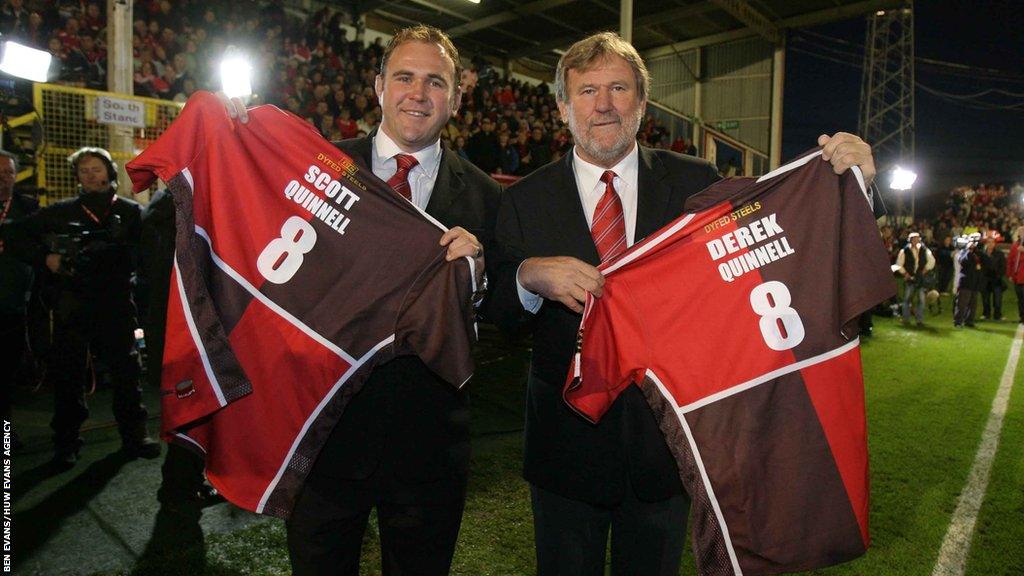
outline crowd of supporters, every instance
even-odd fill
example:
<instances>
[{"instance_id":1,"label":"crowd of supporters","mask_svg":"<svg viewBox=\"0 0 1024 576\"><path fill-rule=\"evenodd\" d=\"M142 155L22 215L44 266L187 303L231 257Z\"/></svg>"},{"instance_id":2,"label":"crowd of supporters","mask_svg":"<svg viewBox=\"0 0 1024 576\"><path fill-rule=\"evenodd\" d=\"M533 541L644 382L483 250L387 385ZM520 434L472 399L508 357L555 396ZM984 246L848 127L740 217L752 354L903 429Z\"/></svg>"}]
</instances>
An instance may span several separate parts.
<instances>
[{"instance_id":1,"label":"crowd of supporters","mask_svg":"<svg viewBox=\"0 0 1024 576\"><path fill-rule=\"evenodd\" d=\"M364 43L362 31L347 13L326 8L301 17L286 12L279 2L235 3L191 0L143 0L134 4L133 42L134 94L184 102L196 89L219 89L218 63L231 45L253 57L260 102L275 104L308 120L328 139L338 140L370 133L382 117L373 86L385 45L380 37ZM521 176L564 155L573 146L571 133L559 120L554 98L546 82L531 83L502 75L482 59L474 59L461 78L465 94L458 116L452 119L441 134L445 144L489 173ZM58 82L106 90L106 3L80 0L4 0L0 20L0 33L50 51L59 62ZM648 115L638 135L642 144L694 154L696 149L682 137L672 139L663 121Z\"/></svg>"},{"instance_id":2,"label":"crowd of supporters","mask_svg":"<svg viewBox=\"0 0 1024 576\"><path fill-rule=\"evenodd\" d=\"M932 247L941 247L947 238L954 238L978 232L984 238L995 236L997 243L1010 243L1015 230L1024 223L1024 189L1019 185L1001 183L958 187L948 193L941 211L936 217L918 220L906 226L882 225L881 230L884 241L893 255L906 244L907 236L912 232L919 232L925 244Z\"/></svg>"}]
</instances>

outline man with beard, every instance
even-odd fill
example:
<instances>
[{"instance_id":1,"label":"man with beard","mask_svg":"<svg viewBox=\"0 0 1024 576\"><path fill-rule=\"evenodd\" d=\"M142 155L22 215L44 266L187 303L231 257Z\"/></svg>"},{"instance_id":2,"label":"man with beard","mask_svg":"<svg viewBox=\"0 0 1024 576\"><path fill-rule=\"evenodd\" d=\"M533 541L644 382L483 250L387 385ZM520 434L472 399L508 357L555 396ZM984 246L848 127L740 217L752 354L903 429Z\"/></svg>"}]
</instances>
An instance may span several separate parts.
<instances>
[{"instance_id":1,"label":"man with beard","mask_svg":"<svg viewBox=\"0 0 1024 576\"><path fill-rule=\"evenodd\" d=\"M104 149L85 147L68 157L72 172L79 184L79 196L53 204L12 225L11 234L27 246L20 257L26 261L43 264L50 274L49 283L56 288L52 304L53 334L47 375L54 389L55 408L50 427L54 430L54 465L62 469L73 467L83 442L78 432L89 413L85 398L88 374L92 373L93 357L109 368L113 387L113 411L122 440L122 452L129 457L156 458L160 452L159 444L148 437L146 429L147 411L141 400L139 357L135 348L136 310L131 294L131 282L139 240L141 213L139 205L115 194L117 171L109 153Z\"/></svg>"},{"instance_id":2,"label":"man with beard","mask_svg":"<svg viewBox=\"0 0 1024 576\"><path fill-rule=\"evenodd\" d=\"M701 159L638 146L636 137L646 104L650 77L634 47L613 33L600 33L577 42L563 55L557 67L555 84L558 109L577 143L572 152L509 187L499 211L496 233L498 257L492 262L492 291L485 306L489 318L509 332L533 331L533 348L528 388L524 476L530 482L539 575L603 576L609 531L611 535L612 574L678 575L689 505L674 460L639 389L630 386L596 426L574 413L562 399L562 391L587 295L602 296L603 276L596 267L681 215L686 198L719 179L713 166ZM851 134L819 137L824 161L830 161L838 174L858 164L870 183L875 172L869 146Z\"/></svg>"}]
</instances>

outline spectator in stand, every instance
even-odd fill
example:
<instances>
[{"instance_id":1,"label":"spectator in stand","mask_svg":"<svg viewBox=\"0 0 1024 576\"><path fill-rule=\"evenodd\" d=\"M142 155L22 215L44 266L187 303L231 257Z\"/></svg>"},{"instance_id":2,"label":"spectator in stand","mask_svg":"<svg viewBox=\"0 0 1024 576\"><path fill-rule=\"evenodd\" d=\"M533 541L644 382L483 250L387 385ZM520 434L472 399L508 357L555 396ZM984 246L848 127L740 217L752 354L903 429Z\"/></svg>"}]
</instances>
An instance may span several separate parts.
<instances>
[{"instance_id":1,"label":"spectator in stand","mask_svg":"<svg viewBox=\"0 0 1024 576\"><path fill-rule=\"evenodd\" d=\"M1002 308L1002 296L1005 285L1003 278L1007 265L1006 255L996 247L996 237L989 235L984 240L982 295L983 312L980 319L985 320L990 318L997 321L1003 321Z\"/></svg>"},{"instance_id":2,"label":"spectator in stand","mask_svg":"<svg viewBox=\"0 0 1024 576\"><path fill-rule=\"evenodd\" d=\"M5 35L22 36L28 29L30 14L24 6L24 0L6 0L0 8L0 33Z\"/></svg>"},{"instance_id":3,"label":"spectator in stand","mask_svg":"<svg viewBox=\"0 0 1024 576\"><path fill-rule=\"evenodd\" d=\"M106 16L97 3L93 2L87 5L86 10L81 22L81 27L84 33L97 36L104 32L106 27Z\"/></svg>"},{"instance_id":4,"label":"spectator in stand","mask_svg":"<svg viewBox=\"0 0 1024 576\"><path fill-rule=\"evenodd\" d=\"M464 137L460 135L461 136L456 137L452 151L460 157L468 161L469 157L466 150L466 141Z\"/></svg>"},{"instance_id":5,"label":"spectator in stand","mask_svg":"<svg viewBox=\"0 0 1024 576\"><path fill-rule=\"evenodd\" d=\"M59 38L55 37L51 37L48 42L48 51L52 54L53 59L57 61L62 75L64 74L64 71L68 69L68 65L69 53L65 49Z\"/></svg>"},{"instance_id":6,"label":"spectator in stand","mask_svg":"<svg viewBox=\"0 0 1024 576\"><path fill-rule=\"evenodd\" d=\"M351 118L351 113L348 107L341 107L339 113L339 118L337 122L342 139L354 138L359 129L357 122Z\"/></svg>"},{"instance_id":7,"label":"spectator in stand","mask_svg":"<svg viewBox=\"0 0 1024 576\"><path fill-rule=\"evenodd\" d=\"M531 171L550 163L552 159L552 155L550 143L545 137L543 125L538 123L533 126L529 151Z\"/></svg>"},{"instance_id":8,"label":"spectator in stand","mask_svg":"<svg viewBox=\"0 0 1024 576\"><path fill-rule=\"evenodd\" d=\"M498 138L494 130L494 123L489 117L483 117L480 122L481 130L471 137L467 145L467 153L471 162L488 174L496 172L499 166L501 151Z\"/></svg>"},{"instance_id":9,"label":"spectator in stand","mask_svg":"<svg viewBox=\"0 0 1024 576\"><path fill-rule=\"evenodd\" d=\"M157 82L159 79L155 72L154 65L150 62L143 62L138 73L134 74L134 91L136 95L152 97L156 97L157 93ZM164 81L160 80L161 84Z\"/></svg>"},{"instance_id":10,"label":"spectator in stand","mask_svg":"<svg viewBox=\"0 0 1024 576\"><path fill-rule=\"evenodd\" d=\"M98 47L94 38L89 35L82 35L80 46L70 51L67 62L67 69L61 75L67 79L80 82L87 87L95 89L106 89L106 52Z\"/></svg>"},{"instance_id":11,"label":"spectator in stand","mask_svg":"<svg viewBox=\"0 0 1024 576\"><path fill-rule=\"evenodd\" d=\"M511 140L508 131L499 133L499 155L500 159L498 171L500 174L511 175L516 174L519 167L519 156L515 146L509 141Z\"/></svg>"},{"instance_id":12,"label":"spectator in stand","mask_svg":"<svg viewBox=\"0 0 1024 576\"><path fill-rule=\"evenodd\" d=\"M912 304L915 309L916 323L919 328L923 326L926 287L924 281L925 275L935 267L935 260L930 250L923 244L921 236L918 232L911 232L908 237L908 243L898 254L896 262L899 272L903 277L905 284L904 298L902 305L902 320L904 324L909 324Z\"/></svg>"}]
</instances>

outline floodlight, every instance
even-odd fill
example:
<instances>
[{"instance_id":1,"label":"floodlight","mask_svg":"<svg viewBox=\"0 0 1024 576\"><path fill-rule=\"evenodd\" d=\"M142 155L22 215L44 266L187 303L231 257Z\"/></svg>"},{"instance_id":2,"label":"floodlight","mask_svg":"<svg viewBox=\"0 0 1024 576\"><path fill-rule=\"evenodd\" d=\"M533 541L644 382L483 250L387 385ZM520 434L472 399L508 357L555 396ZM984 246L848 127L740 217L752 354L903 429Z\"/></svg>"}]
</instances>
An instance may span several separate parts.
<instances>
[{"instance_id":1,"label":"floodlight","mask_svg":"<svg viewBox=\"0 0 1024 576\"><path fill-rule=\"evenodd\" d=\"M5 41L2 46L3 57L0 61L0 70L16 77L38 82L46 82L52 56L49 52L28 47L12 41Z\"/></svg>"},{"instance_id":2,"label":"floodlight","mask_svg":"<svg viewBox=\"0 0 1024 576\"><path fill-rule=\"evenodd\" d=\"M916 173L898 166L896 166L893 172L890 182L890 189L903 191L911 189L917 177Z\"/></svg>"},{"instance_id":3,"label":"floodlight","mask_svg":"<svg viewBox=\"0 0 1024 576\"><path fill-rule=\"evenodd\" d=\"M252 94L251 79L251 66L246 58L234 54L234 56L225 57L221 64L220 69L222 85L222 90L226 96L230 98L239 97L245 97Z\"/></svg>"}]
</instances>

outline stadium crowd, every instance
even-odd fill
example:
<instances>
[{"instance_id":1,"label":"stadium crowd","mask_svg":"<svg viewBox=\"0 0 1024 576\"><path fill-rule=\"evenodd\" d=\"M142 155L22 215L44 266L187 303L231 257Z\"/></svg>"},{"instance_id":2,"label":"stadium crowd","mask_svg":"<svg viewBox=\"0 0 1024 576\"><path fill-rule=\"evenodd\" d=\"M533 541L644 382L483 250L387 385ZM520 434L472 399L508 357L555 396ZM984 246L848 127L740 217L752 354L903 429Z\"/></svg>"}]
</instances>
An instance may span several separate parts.
<instances>
[{"instance_id":1,"label":"stadium crowd","mask_svg":"<svg viewBox=\"0 0 1024 576\"><path fill-rule=\"evenodd\" d=\"M345 12L324 8L302 18L286 12L279 2L260 2L258 9L236 3L189 0L151 0L135 3L133 34L134 94L184 102L197 89L219 90L218 64L229 46L236 46L256 59L258 102L275 104L309 121L328 139L334 141L366 135L380 124L381 110L374 92L374 80L384 48L381 37L364 43L361 31ZM475 59L462 75L464 94L460 111L441 132L445 145L491 174L522 176L564 155L572 146L572 134L559 120L554 98L545 82L534 84L502 75L483 59ZM106 9L103 2L56 0L5 0L0 15L0 33L50 51L59 62L58 82L101 90L106 89ZM663 120L647 115L637 136L641 144L696 155L695 147L683 137L672 138Z\"/></svg>"},{"instance_id":2,"label":"stadium crowd","mask_svg":"<svg viewBox=\"0 0 1024 576\"><path fill-rule=\"evenodd\" d=\"M957 308L964 308L954 319L954 325L973 326L976 300L980 300L982 310L979 320L1003 320L1002 293L1012 285L1020 296L1024 278L1024 269L1018 257L1024 213L1023 190L1019 184L983 184L976 186L961 186L950 191L939 214L933 218L920 220L898 227L888 224L882 225L880 230L898 275L904 276L905 284L916 286L915 290L905 291L902 314L906 322L909 318L911 307L919 311L925 304L910 301L934 291L928 300L936 314L941 308L940 294L953 295ZM918 259L911 251L916 236L926 248L931 257ZM904 267L906 262L921 263L922 269L915 272ZM1020 307L1020 319L1024 320L1024 307Z\"/></svg>"}]
</instances>

